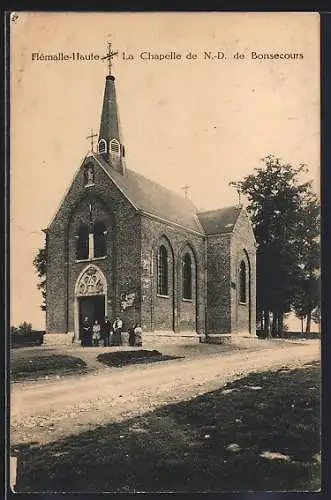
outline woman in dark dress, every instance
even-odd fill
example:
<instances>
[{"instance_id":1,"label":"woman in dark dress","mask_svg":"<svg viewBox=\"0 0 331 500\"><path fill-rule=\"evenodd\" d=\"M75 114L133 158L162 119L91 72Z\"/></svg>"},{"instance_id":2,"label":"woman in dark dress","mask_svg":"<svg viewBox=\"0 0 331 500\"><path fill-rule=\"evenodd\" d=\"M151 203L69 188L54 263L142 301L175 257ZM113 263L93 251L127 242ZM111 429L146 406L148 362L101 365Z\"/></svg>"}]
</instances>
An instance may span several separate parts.
<instances>
[{"instance_id":1,"label":"woman in dark dress","mask_svg":"<svg viewBox=\"0 0 331 500\"><path fill-rule=\"evenodd\" d=\"M81 345L85 347L91 345L92 343L92 335L91 326L89 322L88 317L85 317L82 323L81 328Z\"/></svg>"},{"instance_id":2,"label":"woman in dark dress","mask_svg":"<svg viewBox=\"0 0 331 500\"><path fill-rule=\"evenodd\" d=\"M135 344L135 332L134 334L135 325L133 325L128 329L129 337L129 344L130 346L134 346Z\"/></svg>"},{"instance_id":3,"label":"woman in dark dress","mask_svg":"<svg viewBox=\"0 0 331 500\"><path fill-rule=\"evenodd\" d=\"M104 341L104 345L105 347L110 345L110 336L111 328L112 326L110 321L106 315L105 320L102 329L102 336Z\"/></svg>"}]
</instances>

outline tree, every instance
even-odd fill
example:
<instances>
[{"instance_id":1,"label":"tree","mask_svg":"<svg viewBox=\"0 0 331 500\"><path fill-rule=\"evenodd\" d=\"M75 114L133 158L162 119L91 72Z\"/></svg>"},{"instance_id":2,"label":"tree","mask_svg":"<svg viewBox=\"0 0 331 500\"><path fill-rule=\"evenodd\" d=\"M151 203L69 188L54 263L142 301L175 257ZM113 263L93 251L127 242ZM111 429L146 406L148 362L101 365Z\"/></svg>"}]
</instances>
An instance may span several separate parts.
<instances>
[{"instance_id":1,"label":"tree","mask_svg":"<svg viewBox=\"0 0 331 500\"><path fill-rule=\"evenodd\" d=\"M40 307L44 312L46 309L46 280L47 258L47 251L46 247L39 249L33 261L33 264L40 279L40 281L37 286L41 291L43 301Z\"/></svg>"},{"instance_id":2,"label":"tree","mask_svg":"<svg viewBox=\"0 0 331 500\"><path fill-rule=\"evenodd\" d=\"M32 332L32 324L25 321L19 325L18 330L25 334L28 334Z\"/></svg>"},{"instance_id":3,"label":"tree","mask_svg":"<svg viewBox=\"0 0 331 500\"><path fill-rule=\"evenodd\" d=\"M312 315L312 319L316 324L320 325L321 319L321 313L320 304L318 304L316 308L313 310Z\"/></svg>"},{"instance_id":4,"label":"tree","mask_svg":"<svg viewBox=\"0 0 331 500\"><path fill-rule=\"evenodd\" d=\"M311 320L318 317L317 309L319 305L320 296L319 292L320 286L320 282L319 277L313 276L308 276L305 278L301 278L298 282L297 286L297 290L294 297L293 304L293 309L297 317L302 320L302 326L305 319L306 319L306 325L305 332L310 334L311 324ZM314 316L313 313L314 311L316 311Z\"/></svg>"},{"instance_id":5,"label":"tree","mask_svg":"<svg viewBox=\"0 0 331 500\"><path fill-rule=\"evenodd\" d=\"M319 272L320 260L320 241L319 237L320 225L320 209L316 198L312 196L308 201L304 208L302 221L298 228L298 235L300 238L296 246L298 254L298 262L297 281L293 304L293 309L295 313L302 321L306 318L306 333L310 333L312 314L315 309L319 306L320 300L320 276Z\"/></svg>"},{"instance_id":6,"label":"tree","mask_svg":"<svg viewBox=\"0 0 331 500\"><path fill-rule=\"evenodd\" d=\"M317 197L313 192L311 182L300 182L301 175L307 172L306 166L302 164L295 166L281 162L279 158L269 155L262 159L264 166L255 169L253 174L246 176L242 181L230 183L242 194L246 196L248 201L247 210L251 217L257 244L257 316L261 318L262 328L266 336L280 336L283 330L284 314L290 311L298 289L298 278L303 275L302 269L308 269L308 254L306 250L317 235L319 229L318 224L312 225L312 217L319 214L318 208Z\"/></svg>"}]
</instances>

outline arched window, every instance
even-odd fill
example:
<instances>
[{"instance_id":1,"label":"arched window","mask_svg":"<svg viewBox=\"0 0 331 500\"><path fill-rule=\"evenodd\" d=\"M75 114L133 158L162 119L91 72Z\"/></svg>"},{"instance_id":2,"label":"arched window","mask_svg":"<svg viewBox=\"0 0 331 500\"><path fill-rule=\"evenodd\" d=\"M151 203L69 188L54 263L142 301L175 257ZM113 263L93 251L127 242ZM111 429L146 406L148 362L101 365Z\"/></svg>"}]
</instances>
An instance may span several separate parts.
<instances>
[{"instance_id":1,"label":"arched window","mask_svg":"<svg viewBox=\"0 0 331 500\"><path fill-rule=\"evenodd\" d=\"M115 156L120 156L120 144L118 140L116 139L112 139L110 142L110 153Z\"/></svg>"},{"instance_id":2,"label":"arched window","mask_svg":"<svg viewBox=\"0 0 331 500\"><path fill-rule=\"evenodd\" d=\"M241 261L239 271L239 299L241 303L246 303L247 298L246 289L246 266L244 261Z\"/></svg>"},{"instance_id":3,"label":"arched window","mask_svg":"<svg viewBox=\"0 0 331 500\"><path fill-rule=\"evenodd\" d=\"M94 225L93 229L94 247L94 258L101 257L105 256L107 251L106 244L106 240L107 230L105 224L102 222L96 222Z\"/></svg>"},{"instance_id":4,"label":"arched window","mask_svg":"<svg viewBox=\"0 0 331 500\"><path fill-rule=\"evenodd\" d=\"M182 288L183 298L186 299L192 299L192 266L191 257L189 253L186 253L183 258L182 265Z\"/></svg>"},{"instance_id":5,"label":"arched window","mask_svg":"<svg viewBox=\"0 0 331 500\"><path fill-rule=\"evenodd\" d=\"M161 295L168 295L168 259L167 250L163 244L159 248L157 259L157 293Z\"/></svg>"},{"instance_id":6,"label":"arched window","mask_svg":"<svg viewBox=\"0 0 331 500\"><path fill-rule=\"evenodd\" d=\"M99 143L98 144L98 152L99 154L104 153L107 151L107 144L105 140L104 139L100 139Z\"/></svg>"},{"instance_id":7,"label":"arched window","mask_svg":"<svg viewBox=\"0 0 331 500\"><path fill-rule=\"evenodd\" d=\"M89 255L89 232L88 225L84 224L79 227L76 237L76 256L77 260L81 260L88 259Z\"/></svg>"}]
</instances>

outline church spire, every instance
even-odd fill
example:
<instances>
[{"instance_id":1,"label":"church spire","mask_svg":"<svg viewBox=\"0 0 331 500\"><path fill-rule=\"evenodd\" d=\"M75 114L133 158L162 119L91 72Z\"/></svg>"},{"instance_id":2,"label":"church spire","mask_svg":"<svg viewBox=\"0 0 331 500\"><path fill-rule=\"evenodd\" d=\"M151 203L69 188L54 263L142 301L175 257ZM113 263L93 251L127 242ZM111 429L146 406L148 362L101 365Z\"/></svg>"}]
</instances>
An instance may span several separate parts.
<instances>
[{"instance_id":1,"label":"church spire","mask_svg":"<svg viewBox=\"0 0 331 500\"><path fill-rule=\"evenodd\" d=\"M121 141L120 127L119 120L115 84L115 77L111 74L112 66L112 57L118 53L111 51L111 42L108 45L108 52L104 59L108 60L108 74L106 77L103 103L99 135L98 147L98 151L110 165L115 170L123 174L125 173L124 154L124 147Z\"/></svg>"}]
</instances>

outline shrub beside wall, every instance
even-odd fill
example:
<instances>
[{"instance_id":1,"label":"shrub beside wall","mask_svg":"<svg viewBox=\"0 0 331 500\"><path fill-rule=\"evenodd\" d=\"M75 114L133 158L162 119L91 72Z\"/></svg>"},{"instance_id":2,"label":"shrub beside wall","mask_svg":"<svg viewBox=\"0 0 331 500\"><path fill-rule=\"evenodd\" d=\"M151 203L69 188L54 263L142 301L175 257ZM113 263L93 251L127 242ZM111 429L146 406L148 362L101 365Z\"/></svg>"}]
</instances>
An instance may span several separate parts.
<instances>
[{"instance_id":1,"label":"shrub beside wall","mask_svg":"<svg viewBox=\"0 0 331 500\"><path fill-rule=\"evenodd\" d=\"M39 346L43 344L43 337L46 331L41 331L31 330L27 332L20 329L15 329L11 328L11 347Z\"/></svg>"}]
</instances>

